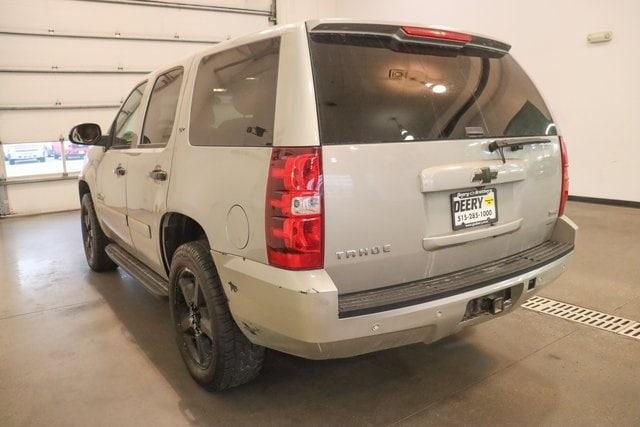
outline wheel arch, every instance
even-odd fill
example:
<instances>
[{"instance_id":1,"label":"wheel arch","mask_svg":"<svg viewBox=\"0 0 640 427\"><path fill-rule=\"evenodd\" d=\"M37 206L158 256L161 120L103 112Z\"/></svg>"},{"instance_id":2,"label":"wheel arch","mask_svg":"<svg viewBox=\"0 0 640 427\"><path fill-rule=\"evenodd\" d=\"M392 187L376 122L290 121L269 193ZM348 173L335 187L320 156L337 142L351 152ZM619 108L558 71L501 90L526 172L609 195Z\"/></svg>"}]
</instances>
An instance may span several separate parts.
<instances>
[{"instance_id":1,"label":"wheel arch","mask_svg":"<svg viewBox=\"0 0 640 427\"><path fill-rule=\"evenodd\" d=\"M203 227L198 221L187 215L177 212L168 212L164 214L160 223L160 242L163 265L167 275L169 277L171 261L176 250L182 244L193 241L204 239L209 242L208 237Z\"/></svg>"}]
</instances>

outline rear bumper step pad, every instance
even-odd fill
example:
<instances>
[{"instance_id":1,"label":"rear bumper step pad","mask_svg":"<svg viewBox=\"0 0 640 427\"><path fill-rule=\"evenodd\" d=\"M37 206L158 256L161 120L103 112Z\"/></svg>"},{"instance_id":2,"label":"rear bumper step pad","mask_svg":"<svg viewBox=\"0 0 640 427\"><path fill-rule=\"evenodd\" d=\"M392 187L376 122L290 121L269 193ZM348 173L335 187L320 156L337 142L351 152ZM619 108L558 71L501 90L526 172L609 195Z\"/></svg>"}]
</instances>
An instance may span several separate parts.
<instances>
[{"instance_id":1,"label":"rear bumper step pad","mask_svg":"<svg viewBox=\"0 0 640 427\"><path fill-rule=\"evenodd\" d=\"M339 317L344 318L384 311L418 304L466 292L517 276L544 266L570 253L574 248L573 244L552 241L548 241L542 244L527 250L501 259L466 269L418 281L369 290L340 295L338 299L339 311Z\"/></svg>"}]
</instances>

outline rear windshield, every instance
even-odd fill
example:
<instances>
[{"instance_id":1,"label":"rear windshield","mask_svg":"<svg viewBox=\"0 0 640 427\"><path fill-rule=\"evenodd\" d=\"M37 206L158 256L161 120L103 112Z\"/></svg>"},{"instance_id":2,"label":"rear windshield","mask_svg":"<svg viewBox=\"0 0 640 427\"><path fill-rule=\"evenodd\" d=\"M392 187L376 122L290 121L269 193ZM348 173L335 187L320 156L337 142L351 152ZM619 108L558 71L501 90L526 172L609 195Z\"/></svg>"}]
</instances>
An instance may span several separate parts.
<instances>
[{"instance_id":1,"label":"rear windshield","mask_svg":"<svg viewBox=\"0 0 640 427\"><path fill-rule=\"evenodd\" d=\"M385 36L351 36L336 34L316 34L310 33L310 46L318 108L320 135L323 144L345 144L450 139L554 135L556 131L550 113L536 88L521 68L510 55L475 49L450 49L403 43L401 50Z\"/></svg>"}]
</instances>

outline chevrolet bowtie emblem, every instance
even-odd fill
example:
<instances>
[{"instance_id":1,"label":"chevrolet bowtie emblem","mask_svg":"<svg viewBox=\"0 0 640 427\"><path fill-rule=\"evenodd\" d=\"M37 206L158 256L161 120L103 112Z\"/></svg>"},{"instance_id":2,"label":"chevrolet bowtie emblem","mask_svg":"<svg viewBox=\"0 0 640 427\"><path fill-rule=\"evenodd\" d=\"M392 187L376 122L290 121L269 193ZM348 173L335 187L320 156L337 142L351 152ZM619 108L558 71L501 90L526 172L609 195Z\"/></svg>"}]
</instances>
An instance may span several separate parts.
<instances>
[{"instance_id":1,"label":"chevrolet bowtie emblem","mask_svg":"<svg viewBox=\"0 0 640 427\"><path fill-rule=\"evenodd\" d=\"M498 173L497 171L493 171L488 167L483 167L483 168L475 170L473 175L472 182L490 183L492 180L497 178Z\"/></svg>"}]
</instances>

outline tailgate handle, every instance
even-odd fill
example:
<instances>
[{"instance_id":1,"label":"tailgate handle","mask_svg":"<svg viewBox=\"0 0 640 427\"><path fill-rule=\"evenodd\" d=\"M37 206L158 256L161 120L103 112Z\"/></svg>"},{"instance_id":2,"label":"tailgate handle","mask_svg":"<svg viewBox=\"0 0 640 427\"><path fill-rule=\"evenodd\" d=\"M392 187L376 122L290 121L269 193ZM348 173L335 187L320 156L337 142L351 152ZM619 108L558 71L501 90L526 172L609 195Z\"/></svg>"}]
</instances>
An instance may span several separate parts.
<instances>
[{"instance_id":1,"label":"tailgate handle","mask_svg":"<svg viewBox=\"0 0 640 427\"><path fill-rule=\"evenodd\" d=\"M491 184L500 184L525 180L526 176L525 162L522 160L510 160L505 164L501 164L500 160L493 160L489 161L482 161L461 163L429 167L420 172L420 176L421 192L426 193L442 191L449 191L459 189L474 187L480 185L489 185L485 182L478 183L476 176L486 170L486 174Z\"/></svg>"},{"instance_id":2,"label":"tailgate handle","mask_svg":"<svg viewBox=\"0 0 640 427\"><path fill-rule=\"evenodd\" d=\"M424 249L428 251L438 250L442 248L466 243L477 240L514 232L519 229L524 219L520 218L514 221L500 225L496 225L488 227L461 233L422 238L422 244Z\"/></svg>"}]
</instances>

